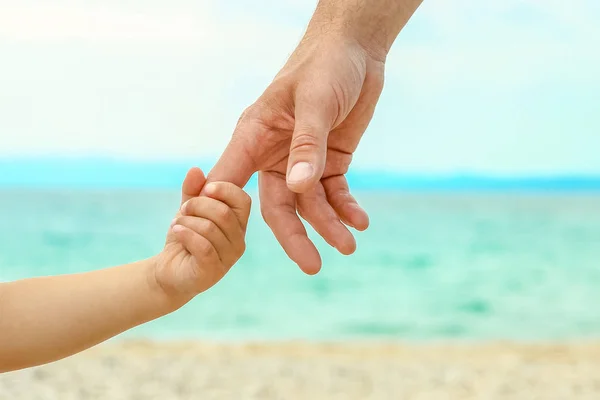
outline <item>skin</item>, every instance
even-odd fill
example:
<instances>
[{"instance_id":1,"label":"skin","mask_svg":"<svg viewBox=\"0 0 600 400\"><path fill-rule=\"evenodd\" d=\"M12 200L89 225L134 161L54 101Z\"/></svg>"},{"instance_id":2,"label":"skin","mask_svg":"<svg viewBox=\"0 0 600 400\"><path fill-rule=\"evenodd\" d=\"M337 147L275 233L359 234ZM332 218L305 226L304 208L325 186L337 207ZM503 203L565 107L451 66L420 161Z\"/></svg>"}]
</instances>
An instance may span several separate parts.
<instances>
[{"instance_id":1,"label":"skin","mask_svg":"<svg viewBox=\"0 0 600 400\"><path fill-rule=\"evenodd\" d=\"M386 55L399 32L420 4L421 0L321 0L303 39L286 64L260 98L243 113L227 149L209 176L208 186L201 170L191 169L183 183L182 206L171 226L164 250L155 257L127 265L81 274L39 278L0 284L0 373L51 362L81 351L133 327L174 311L220 280L243 253L245 233L251 200L240 188L258 170L262 214L286 252L306 273L315 274L321 267L320 255L310 240L298 216L302 216L330 244L344 254L351 254L357 245L347 226L360 230L366 229L369 223L367 214L350 194L345 176L359 142L371 119L383 87Z\"/></svg>"},{"instance_id":2,"label":"skin","mask_svg":"<svg viewBox=\"0 0 600 400\"><path fill-rule=\"evenodd\" d=\"M197 197L205 184L205 177L198 168L189 171L182 188L182 206L170 228L164 249L155 257L130 264L86 273L30 279L0 284L0 372L16 370L55 361L84 350L136 326L177 310L197 295L217 283L243 254L246 228L250 210L250 197L232 183L221 182L208 185L205 189L206 197Z\"/></svg>"},{"instance_id":3,"label":"skin","mask_svg":"<svg viewBox=\"0 0 600 400\"><path fill-rule=\"evenodd\" d=\"M396 37L420 4L422 0L321 0L302 40L285 65L258 100L244 111L225 151L208 177L209 181L227 181L243 187L254 172L259 171L259 189L262 215L286 253L305 273L314 274L320 270L322 262L318 251L308 237L300 217L307 221L329 244L345 255L355 252L356 242L348 227L361 231L367 229L369 222L368 216L350 193L345 175L350 167L352 156L371 120L383 88L386 56Z\"/></svg>"}]
</instances>

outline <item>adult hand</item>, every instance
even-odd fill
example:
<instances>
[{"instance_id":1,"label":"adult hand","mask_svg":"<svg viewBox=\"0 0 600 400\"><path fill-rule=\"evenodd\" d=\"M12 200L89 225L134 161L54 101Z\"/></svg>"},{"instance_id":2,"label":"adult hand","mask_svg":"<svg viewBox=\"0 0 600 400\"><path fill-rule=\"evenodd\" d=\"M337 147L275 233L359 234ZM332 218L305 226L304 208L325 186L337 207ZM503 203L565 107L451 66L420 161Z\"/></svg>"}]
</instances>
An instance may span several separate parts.
<instances>
[{"instance_id":1,"label":"adult hand","mask_svg":"<svg viewBox=\"0 0 600 400\"><path fill-rule=\"evenodd\" d=\"M351 254L356 246L353 236L345 224L360 230L366 229L369 223L367 215L351 195L344 175L348 170L354 152L372 116L383 85L383 63L370 57L358 43L349 41L340 42L332 38L328 40L306 40L297 50L283 69L259 99L243 113L227 149L209 175L209 180L229 181L243 186L255 171L259 171L259 185L262 215L289 257L305 272L311 274L318 272L321 262L318 251L309 239L297 212L331 245L344 254Z\"/></svg>"},{"instance_id":2,"label":"adult hand","mask_svg":"<svg viewBox=\"0 0 600 400\"><path fill-rule=\"evenodd\" d=\"M321 266L320 254L308 237L298 213L332 246L345 255L353 253L357 245L346 225L362 231L369 226L368 216L351 195L345 176L351 163L353 154L372 117L384 84L384 60L391 43L408 17L400 18L407 10L397 5L391 6L389 0L372 1L366 9L353 9L347 0L332 0L320 2L305 36L286 64L260 98L243 113L227 148L208 177L208 181L227 181L244 186L254 172L259 171L259 189L262 215L289 257L307 274L317 273ZM386 23L394 28L378 36L374 32L381 29L389 13L398 19ZM365 29L364 20L373 20L373 15L381 17L371 30ZM406 0L412 3L418 4L417 0Z\"/></svg>"}]
</instances>

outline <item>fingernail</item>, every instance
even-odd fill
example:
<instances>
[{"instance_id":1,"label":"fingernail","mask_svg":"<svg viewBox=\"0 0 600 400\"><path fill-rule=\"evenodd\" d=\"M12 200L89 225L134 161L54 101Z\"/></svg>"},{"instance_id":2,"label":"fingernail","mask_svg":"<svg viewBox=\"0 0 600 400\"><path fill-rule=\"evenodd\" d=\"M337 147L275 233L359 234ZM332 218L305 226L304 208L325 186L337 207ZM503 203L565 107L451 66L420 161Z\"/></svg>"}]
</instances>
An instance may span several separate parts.
<instances>
[{"instance_id":1,"label":"fingernail","mask_svg":"<svg viewBox=\"0 0 600 400\"><path fill-rule=\"evenodd\" d=\"M206 194L213 194L215 191L216 185L214 183L210 183L205 186L204 190Z\"/></svg>"},{"instance_id":2,"label":"fingernail","mask_svg":"<svg viewBox=\"0 0 600 400\"><path fill-rule=\"evenodd\" d=\"M188 201L184 202L180 208L180 212L183 214L185 214L186 206L187 208Z\"/></svg>"},{"instance_id":3,"label":"fingernail","mask_svg":"<svg viewBox=\"0 0 600 400\"><path fill-rule=\"evenodd\" d=\"M287 178L288 183L297 183L302 182L312 177L314 170L313 166L309 163L305 162L298 162L293 166L288 175Z\"/></svg>"},{"instance_id":4,"label":"fingernail","mask_svg":"<svg viewBox=\"0 0 600 400\"><path fill-rule=\"evenodd\" d=\"M170 226L171 228L176 224L177 220L177 218L174 218L171 223Z\"/></svg>"},{"instance_id":5,"label":"fingernail","mask_svg":"<svg viewBox=\"0 0 600 400\"><path fill-rule=\"evenodd\" d=\"M175 233L177 233L183 231L185 228L181 225L175 225L172 227L172 231Z\"/></svg>"}]
</instances>

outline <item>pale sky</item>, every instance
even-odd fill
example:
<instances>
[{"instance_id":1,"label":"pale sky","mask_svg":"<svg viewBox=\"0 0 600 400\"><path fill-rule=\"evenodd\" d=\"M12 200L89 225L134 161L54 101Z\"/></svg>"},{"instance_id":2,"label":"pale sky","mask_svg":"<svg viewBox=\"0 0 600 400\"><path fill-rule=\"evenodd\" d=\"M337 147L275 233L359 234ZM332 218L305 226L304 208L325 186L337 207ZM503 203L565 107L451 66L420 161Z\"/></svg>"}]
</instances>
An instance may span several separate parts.
<instances>
[{"instance_id":1,"label":"pale sky","mask_svg":"<svg viewBox=\"0 0 600 400\"><path fill-rule=\"evenodd\" d=\"M316 3L310 0L110 0L62 1L0 0L0 156L63 155L104 155L128 158L191 160L217 156L222 151L242 110L259 96L296 45ZM399 37L389 57L385 89L374 119L354 159L357 167L429 172L465 171L508 174L531 173L600 173L600 27L600 3L596 0L427 0Z\"/></svg>"}]
</instances>

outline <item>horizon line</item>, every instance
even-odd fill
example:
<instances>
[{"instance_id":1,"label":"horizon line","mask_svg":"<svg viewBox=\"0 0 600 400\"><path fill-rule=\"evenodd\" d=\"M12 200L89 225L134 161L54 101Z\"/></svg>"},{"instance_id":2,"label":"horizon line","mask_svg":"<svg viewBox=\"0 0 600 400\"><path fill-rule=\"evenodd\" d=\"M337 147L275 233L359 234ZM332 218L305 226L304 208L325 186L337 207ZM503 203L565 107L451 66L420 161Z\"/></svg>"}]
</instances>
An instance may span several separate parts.
<instances>
[{"instance_id":1,"label":"horizon line","mask_svg":"<svg viewBox=\"0 0 600 400\"><path fill-rule=\"evenodd\" d=\"M206 157L195 162L168 160L136 160L105 157L0 157L0 187L47 188L65 187L70 188L166 188L178 188L188 169L196 164L207 172L216 160ZM557 172L552 174L520 173L507 174L478 171L415 171L378 168L357 167L349 171L346 175L351 186L356 189L414 190L464 190L468 189L487 190L547 190L576 191L587 190L600 191L600 173L584 172ZM253 176L247 186L256 185L256 175Z\"/></svg>"}]
</instances>

